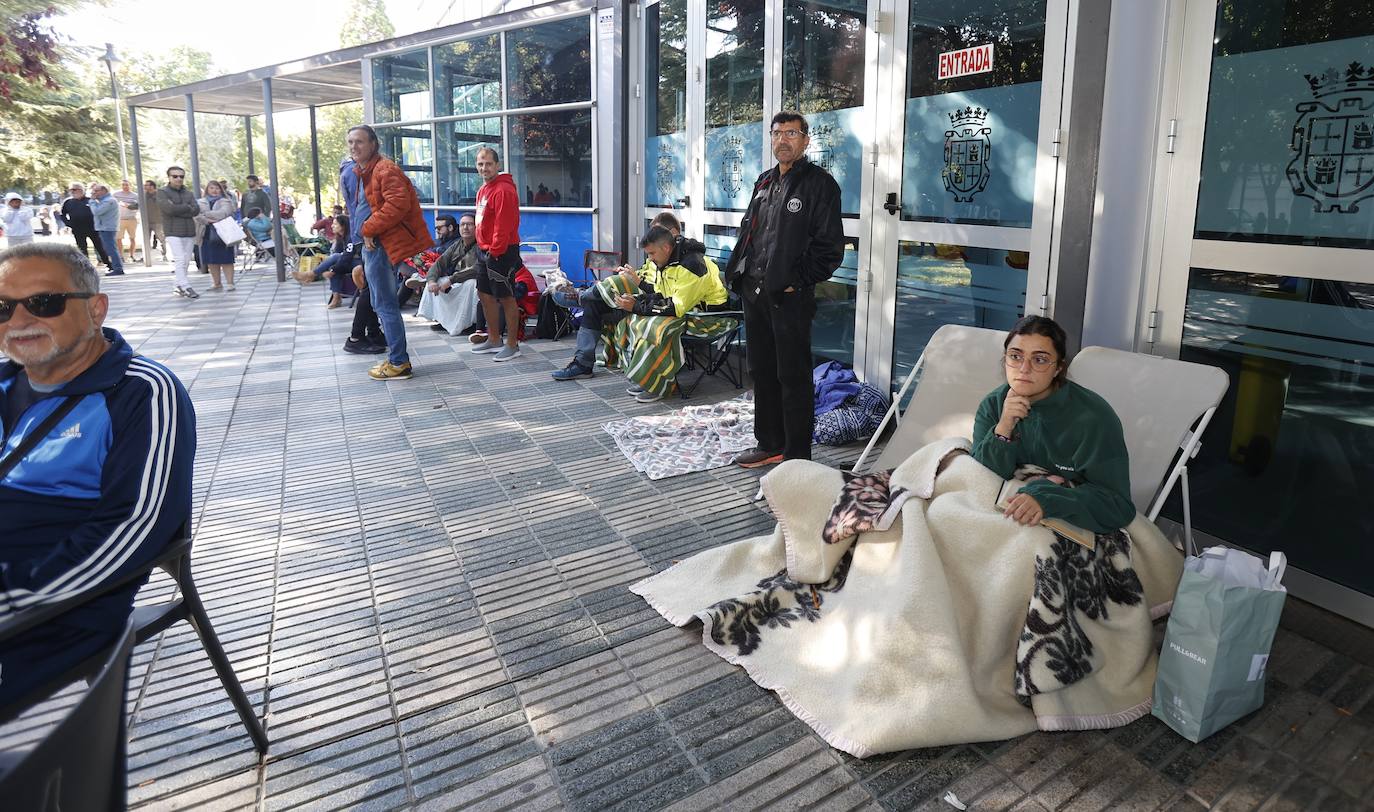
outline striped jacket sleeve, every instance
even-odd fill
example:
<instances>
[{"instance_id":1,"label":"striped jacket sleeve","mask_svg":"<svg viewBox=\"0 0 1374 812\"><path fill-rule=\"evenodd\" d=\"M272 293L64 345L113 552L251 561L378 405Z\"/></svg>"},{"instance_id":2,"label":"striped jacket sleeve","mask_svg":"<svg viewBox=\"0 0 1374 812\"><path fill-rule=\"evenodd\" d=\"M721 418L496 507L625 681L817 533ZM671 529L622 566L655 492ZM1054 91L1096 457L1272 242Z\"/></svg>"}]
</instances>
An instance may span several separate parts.
<instances>
[{"instance_id":1,"label":"striped jacket sleeve","mask_svg":"<svg viewBox=\"0 0 1374 812\"><path fill-rule=\"evenodd\" d=\"M40 604L63 600L120 578L156 557L189 519L195 443L195 417L188 394L168 369L136 355L130 362L123 382L108 397L113 436L101 476L101 495L87 517L45 557L19 572L12 568L5 570L0 616Z\"/></svg>"}]
</instances>

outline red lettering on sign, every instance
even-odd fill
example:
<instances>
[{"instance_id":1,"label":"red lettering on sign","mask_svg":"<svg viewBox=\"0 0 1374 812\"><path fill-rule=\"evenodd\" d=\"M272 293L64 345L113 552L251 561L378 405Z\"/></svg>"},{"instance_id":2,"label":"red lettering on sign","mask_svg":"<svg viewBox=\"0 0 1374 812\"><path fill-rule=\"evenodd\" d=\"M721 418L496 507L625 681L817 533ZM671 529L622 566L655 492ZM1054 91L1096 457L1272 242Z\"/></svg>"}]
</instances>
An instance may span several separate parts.
<instances>
[{"instance_id":1,"label":"red lettering on sign","mask_svg":"<svg viewBox=\"0 0 1374 812\"><path fill-rule=\"evenodd\" d=\"M941 80L991 71L994 63L993 45L991 43L939 54L937 61L937 78Z\"/></svg>"}]
</instances>

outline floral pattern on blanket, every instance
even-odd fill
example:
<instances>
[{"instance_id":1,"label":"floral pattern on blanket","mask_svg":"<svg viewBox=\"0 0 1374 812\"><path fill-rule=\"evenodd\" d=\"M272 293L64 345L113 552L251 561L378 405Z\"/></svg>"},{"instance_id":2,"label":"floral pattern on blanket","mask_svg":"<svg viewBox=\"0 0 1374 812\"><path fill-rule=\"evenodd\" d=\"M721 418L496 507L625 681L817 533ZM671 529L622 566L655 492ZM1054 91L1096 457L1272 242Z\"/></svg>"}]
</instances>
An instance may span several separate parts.
<instances>
[{"instance_id":1,"label":"floral pattern on blanket","mask_svg":"<svg viewBox=\"0 0 1374 812\"><path fill-rule=\"evenodd\" d=\"M754 410L751 392L739 397L714 404L687 406L667 414L647 415L608 422L602 426L631 464L651 480L656 480L730 465L739 453L752 447L755 442L753 431Z\"/></svg>"},{"instance_id":2,"label":"floral pattern on blanket","mask_svg":"<svg viewBox=\"0 0 1374 812\"><path fill-rule=\"evenodd\" d=\"M791 627L792 623L815 622L820 619L824 602L823 593L837 593L844 587L853 557L852 547L838 562L830 579L820 584L806 584L793 581L784 569L758 582L758 591L742 597L723 600L709 607L705 613L711 639L717 644L734 646L739 656L746 656L758 649L765 630Z\"/></svg>"},{"instance_id":3,"label":"floral pattern on blanket","mask_svg":"<svg viewBox=\"0 0 1374 812\"><path fill-rule=\"evenodd\" d=\"M843 482L842 490L822 531L823 541L828 544L836 543L873 529L885 530L907 495L906 489L900 487L893 489L890 482L892 470L859 475L842 470Z\"/></svg>"},{"instance_id":4,"label":"floral pattern on blanket","mask_svg":"<svg viewBox=\"0 0 1374 812\"><path fill-rule=\"evenodd\" d=\"M1084 621L1106 621L1115 607L1138 606L1144 598L1144 588L1131 563L1131 539L1124 530L1096 535L1095 549L1091 550L1059 536L1051 547L1052 557L1036 556L1034 590L1017 647L1015 689L1018 700L1029 707L1031 696L1077 682L1094 670L1094 647L1084 629Z\"/></svg>"}]
</instances>

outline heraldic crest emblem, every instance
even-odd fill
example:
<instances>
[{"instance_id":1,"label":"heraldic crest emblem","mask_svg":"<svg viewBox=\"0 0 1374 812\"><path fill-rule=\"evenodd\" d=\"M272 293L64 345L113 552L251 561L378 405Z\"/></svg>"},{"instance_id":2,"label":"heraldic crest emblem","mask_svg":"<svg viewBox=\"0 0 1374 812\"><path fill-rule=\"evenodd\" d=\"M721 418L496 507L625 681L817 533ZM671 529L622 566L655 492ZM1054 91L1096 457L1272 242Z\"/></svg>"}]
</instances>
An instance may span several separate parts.
<instances>
[{"instance_id":1,"label":"heraldic crest emblem","mask_svg":"<svg viewBox=\"0 0 1374 812\"><path fill-rule=\"evenodd\" d=\"M990 178L990 143L991 127L985 125L989 113L981 108L967 107L949 114L952 128L945 132L944 165L941 171L942 179L947 192L953 194L955 202L971 202L976 194L984 190Z\"/></svg>"},{"instance_id":2,"label":"heraldic crest emblem","mask_svg":"<svg viewBox=\"0 0 1374 812\"><path fill-rule=\"evenodd\" d=\"M742 189L745 183L743 163L744 159L743 138L732 134L725 139L720 161L719 187L727 198L734 198Z\"/></svg>"},{"instance_id":3,"label":"heraldic crest emblem","mask_svg":"<svg viewBox=\"0 0 1374 812\"><path fill-rule=\"evenodd\" d=\"M1312 199L1317 212L1357 213L1360 201L1374 196L1374 67L1352 62L1342 72L1330 67L1319 75L1306 75L1314 100L1297 103L1298 118L1293 126L1290 149L1296 153L1286 170L1294 195Z\"/></svg>"}]
</instances>

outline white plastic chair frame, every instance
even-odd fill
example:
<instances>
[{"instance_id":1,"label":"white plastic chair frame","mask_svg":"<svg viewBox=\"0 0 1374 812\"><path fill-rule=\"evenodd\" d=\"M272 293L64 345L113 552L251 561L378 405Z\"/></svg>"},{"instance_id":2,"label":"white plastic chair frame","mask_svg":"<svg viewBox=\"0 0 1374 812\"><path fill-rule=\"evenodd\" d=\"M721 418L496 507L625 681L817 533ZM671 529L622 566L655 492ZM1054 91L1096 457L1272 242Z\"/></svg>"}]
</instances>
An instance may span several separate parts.
<instances>
[{"instance_id":1,"label":"white plastic chair frame","mask_svg":"<svg viewBox=\"0 0 1374 812\"><path fill-rule=\"evenodd\" d=\"M1202 437L1230 383L1225 372L1215 367L1098 347L1082 349L1070 365L1069 377L1105 398L1121 419L1131 457L1132 502L1149 520L1155 521L1173 488L1181 483L1185 550L1194 553L1188 465L1200 450ZM956 435L971 436L974 412L983 395L1005 382L1000 359L1005 332L957 325L944 325L933 336L852 470L859 472L890 422L896 426L874 468L893 467L912 451L933 440ZM928 391L918 386L905 413L899 406L917 383L931 381Z\"/></svg>"}]
</instances>

